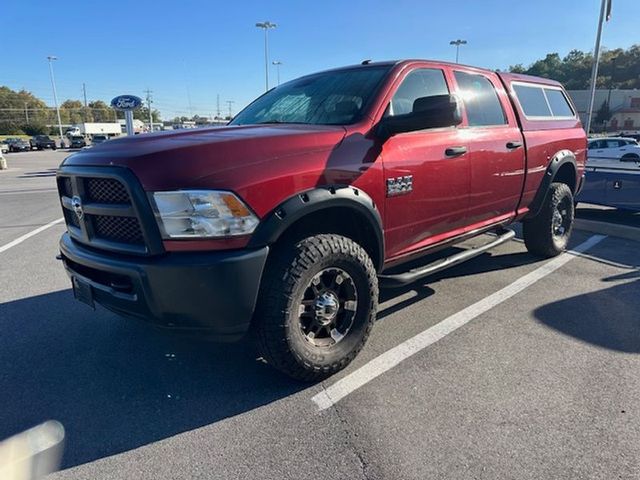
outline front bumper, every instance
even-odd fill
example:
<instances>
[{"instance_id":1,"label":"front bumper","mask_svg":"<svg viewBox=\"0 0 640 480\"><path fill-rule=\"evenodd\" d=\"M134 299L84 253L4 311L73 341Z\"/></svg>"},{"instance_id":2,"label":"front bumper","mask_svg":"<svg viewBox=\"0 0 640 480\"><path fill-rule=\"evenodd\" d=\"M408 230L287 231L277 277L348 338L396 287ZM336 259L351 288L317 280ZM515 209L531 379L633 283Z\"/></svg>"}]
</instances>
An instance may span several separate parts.
<instances>
[{"instance_id":1,"label":"front bumper","mask_svg":"<svg viewBox=\"0 0 640 480\"><path fill-rule=\"evenodd\" d=\"M60 240L61 256L68 274L89 285L93 299L108 309L122 315L140 318L160 327L202 334L218 340L236 341L245 334L250 324L257 298L260 281L268 252L268 247L235 251L172 253L157 257L137 257L100 253L77 244L66 232Z\"/></svg>"}]
</instances>

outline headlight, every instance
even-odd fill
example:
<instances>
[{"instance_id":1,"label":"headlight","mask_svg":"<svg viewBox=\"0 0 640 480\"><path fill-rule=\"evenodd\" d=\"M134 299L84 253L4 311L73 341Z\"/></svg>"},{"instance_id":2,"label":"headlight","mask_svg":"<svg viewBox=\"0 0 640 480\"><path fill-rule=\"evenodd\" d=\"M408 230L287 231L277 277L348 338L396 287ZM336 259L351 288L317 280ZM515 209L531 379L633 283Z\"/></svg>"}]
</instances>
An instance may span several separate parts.
<instances>
[{"instance_id":1,"label":"headlight","mask_svg":"<svg viewBox=\"0 0 640 480\"><path fill-rule=\"evenodd\" d=\"M259 221L255 214L233 193L225 191L195 190L184 190L186 191L156 192L152 194L155 211L163 238L214 238L243 235L252 233Z\"/></svg>"}]
</instances>

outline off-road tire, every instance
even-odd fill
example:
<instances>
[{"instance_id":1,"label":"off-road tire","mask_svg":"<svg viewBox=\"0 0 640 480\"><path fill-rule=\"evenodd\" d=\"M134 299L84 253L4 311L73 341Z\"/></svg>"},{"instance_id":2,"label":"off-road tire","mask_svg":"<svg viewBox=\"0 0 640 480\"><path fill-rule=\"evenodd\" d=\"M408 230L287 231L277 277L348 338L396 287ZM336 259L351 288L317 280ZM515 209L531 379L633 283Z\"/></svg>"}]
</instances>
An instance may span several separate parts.
<instances>
[{"instance_id":1,"label":"off-road tire","mask_svg":"<svg viewBox=\"0 0 640 480\"><path fill-rule=\"evenodd\" d=\"M534 217L527 219L523 222L523 232L525 244L529 252L535 255L547 258L556 256L566 250L573 226L575 211L575 205L572 192L567 184L554 182L550 186L540 212ZM562 217L562 232L558 233L557 224L554 220L559 212Z\"/></svg>"},{"instance_id":2,"label":"off-road tire","mask_svg":"<svg viewBox=\"0 0 640 480\"><path fill-rule=\"evenodd\" d=\"M294 379L307 382L319 381L345 368L355 357L365 344L375 320L378 297L378 285L376 271L369 256L361 246L349 238L332 234L321 234L277 245L270 255L261 284L253 325L257 346L262 356L269 364ZM318 346L309 342L301 328L301 322L298 312L299 306L312 280L320 272L330 268L340 269L349 275L358 299L351 327L341 340L331 346Z\"/></svg>"}]
</instances>

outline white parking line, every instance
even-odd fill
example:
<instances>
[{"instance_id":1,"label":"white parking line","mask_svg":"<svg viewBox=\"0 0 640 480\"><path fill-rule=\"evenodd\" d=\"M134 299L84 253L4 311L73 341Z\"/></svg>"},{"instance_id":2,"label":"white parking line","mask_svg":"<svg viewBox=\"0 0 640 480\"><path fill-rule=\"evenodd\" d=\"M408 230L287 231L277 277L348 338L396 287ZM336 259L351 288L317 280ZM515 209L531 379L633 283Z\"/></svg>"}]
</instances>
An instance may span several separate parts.
<instances>
[{"instance_id":1,"label":"white parking line","mask_svg":"<svg viewBox=\"0 0 640 480\"><path fill-rule=\"evenodd\" d=\"M449 317L380 355L361 367L315 395L312 400L320 410L325 410L356 390L394 367L403 361L436 342L491 309L502 303L553 272L572 260L576 256L569 253L580 254L588 250L607 237L603 235L594 235L574 249L551 260L507 286Z\"/></svg>"},{"instance_id":2,"label":"white parking line","mask_svg":"<svg viewBox=\"0 0 640 480\"><path fill-rule=\"evenodd\" d=\"M0 253L1 253L23 242L29 238L57 224L62 222L65 218L60 218L55 220L32 231L0 247Z\"/></svg>"}]
</instances>

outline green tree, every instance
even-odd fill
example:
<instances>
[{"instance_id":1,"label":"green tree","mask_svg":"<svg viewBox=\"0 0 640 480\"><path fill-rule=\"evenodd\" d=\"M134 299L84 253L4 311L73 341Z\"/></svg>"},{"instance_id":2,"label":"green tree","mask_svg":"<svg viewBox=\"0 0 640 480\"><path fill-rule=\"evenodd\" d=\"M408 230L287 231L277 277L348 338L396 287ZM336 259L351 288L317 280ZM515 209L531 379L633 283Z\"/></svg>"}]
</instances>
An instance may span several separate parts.
<instances>
[{"instance_id":1,"label":"green tree","mask_svg":"<svg viewBox=\"0 0 640 480\"><path fill-rule=\"evenodd\" d=\"M42 101L26 90L15 91L5 86L0 86L0 134L22 134L24 125L31 122L39 124L51 123L55 117L55 112Z\"/></svg>"},{"instance_id":2,"label":"green tree","mask_svg":"<svg viewBox=\"0 0 640 480\"><path fill-rule=\"evenodd\" d=\"M114 122L117 117L114 109L113 109L104 102L100 100L95 101L91 102L87 105L91 110L94 122L102 123L105 122Z\"/></svg>"},{"instance_id":3,"label":"green tree","mask_svg":"<svg viewBox=\"0 0 640 480\"><path fill-rule=\"evenodd\" d=\"M593 59L593 55L579 50L571 50L562 60L557 53L550 53L543 59L537 61L525 68L520 64L509 67L509 71L517 73L524 73L554 79L563 83L567 89L573 90L589 88ZM597 88L616 88L627 89L640 88L640 45L634 45L627 49L618 48L612 50L602 49L599 67L599 72L596 82Z\"/></svg>"},{"instance_id":4,"label":"green tree","mask_svg":"<svg viewBox=\"0 0 640 480\"><path fill-rule=\"evenodd\" d=\"M49 134L51 129L43 123L29 123L22 126L22 131L27 135L31 136L45 134ZM56 128L56 133L58 133L57 130Z\"/></svg>"},{"instance_id":5,"label":"green tree","mask_svg":"<svg viewBox=\"0 0 640 480\"><path fill-rule=\"evenodd\" d=\"M598 124L603 125L611 118L611 112L607 101L603 101L602 105L601 105L596 114L595 122Z\"/></svg>"},{"instance_id":6,"label":"green tree","mask_svg":"<svg viewBox=\"0 0 640 480\"><path fill-rule=\"evenodd\" d=\"M82 103L78 100L65 100L60 107L61 119L63 124L75 124L85 122L86 112L84 112L84 108Z\"/></svg>"},{"instance_id":7,"label":"green tree","mask_svg":"<svg viewBox=\"0 0 640 480\"><path fill-rule=\"evenodd\" d=\"M149 121L149 110L147 106L143 106L133 111L134 119L138 119L146 123ZM156 109L152 109L152 119L155 124L161 121L160 112Z\"/></svg>"}]
</instances>

